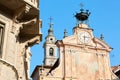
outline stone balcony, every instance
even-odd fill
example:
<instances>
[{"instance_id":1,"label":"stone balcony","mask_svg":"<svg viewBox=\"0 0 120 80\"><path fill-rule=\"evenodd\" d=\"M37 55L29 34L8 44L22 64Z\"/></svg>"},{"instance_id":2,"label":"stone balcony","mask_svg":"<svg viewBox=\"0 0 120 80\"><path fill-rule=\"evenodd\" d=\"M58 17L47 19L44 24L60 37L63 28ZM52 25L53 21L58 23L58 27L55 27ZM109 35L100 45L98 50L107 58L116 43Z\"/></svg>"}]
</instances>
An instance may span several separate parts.
<instances>
[{"instance_id":1,"label":"stone balcony","mask_svg":"<svg viewBox=\"0 0 120 80\"><path fill-rule=\"evenodd\" d=\"M19 37L20 35L20 41L22 42L29 41L29 45L34 45L32 44L39 43L41 40L42 42L42 35L41 30L40 30L42 25L42 21L37 19L34 19L30 21L23 24L21 25L23 26L20 30Z\"/></svg>"},{"instance_id":2,"label":"stone balcony","mask_svg":"<svg viewBox=\"0 0 120 80\"><path fill-rule=\"evenodd\" d=\"M10 16L15 20L19 22L23 22L28 21L35 18L39 16L39 0L0 0L0 11L4 12L5 15L5 13L9 16Z\"/></svg>"},{"instance_id":3,"label":"stone balcony","mask_svg":"<svg viewBox=\"0 0 120 80\"><path fill-rule=\"evenodd\" d=\"M4 5L4 6L9 8L13 10L22 6L25 4L27 4L33 7L38 8L39 6L39 0L0 0L0 4Z\"/></svg>"},{"instance_id":4,"label":"stone balcony","mask_svg":"<svg viewBox=\"0 0 120 80\"><path fill-rule=\"evenodd\" d=\"M20 41L25 42L31 40L31 45L35 43L34 41L36 40L36 44L37 42L41 41L42 37L42 35L40 31L40 30L42 23L39 19L39 0L0 0L0 10L1 14L2 14L9 18L13 21L13 23L22 25L20 27L20 31L19 35L20 37ZM16 27L16 25L13 26ZM33 40L34 38L35 40Z\"/></svg>"}]
</instances>

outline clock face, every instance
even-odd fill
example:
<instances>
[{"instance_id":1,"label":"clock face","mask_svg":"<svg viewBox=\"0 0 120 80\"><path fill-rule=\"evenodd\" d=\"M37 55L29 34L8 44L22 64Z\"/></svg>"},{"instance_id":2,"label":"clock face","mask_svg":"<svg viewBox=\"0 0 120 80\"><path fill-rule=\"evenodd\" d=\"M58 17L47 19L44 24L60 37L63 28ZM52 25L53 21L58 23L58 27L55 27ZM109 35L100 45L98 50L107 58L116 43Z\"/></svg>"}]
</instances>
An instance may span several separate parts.
<instances>
[{"instance_id":1,"label":"clock face","mask_svg":"<svg viewBox=\"0 0 120 80\"><path fill-rule=\"evenodd\" d=\"M81 43L86 43L84 44L90 43L91 39L91 37L89 33L87 32L80 32L79 35L79 39Z\"/></svg>"}]
</instances>

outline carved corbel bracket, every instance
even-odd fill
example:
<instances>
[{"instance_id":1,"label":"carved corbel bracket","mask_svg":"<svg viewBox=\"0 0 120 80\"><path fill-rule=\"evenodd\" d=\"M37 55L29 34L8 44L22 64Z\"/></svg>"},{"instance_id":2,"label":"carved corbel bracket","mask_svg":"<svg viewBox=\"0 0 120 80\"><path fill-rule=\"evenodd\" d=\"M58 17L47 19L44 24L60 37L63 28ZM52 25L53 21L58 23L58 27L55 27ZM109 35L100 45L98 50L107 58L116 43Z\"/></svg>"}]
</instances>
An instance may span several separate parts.
<instances>
[{"instance_id":1,"label":"carved corbel bracket","mask_svg":"<svg viewBox=\"0 0 120 80\"><path fill-rule=\"evenodd\" d=\"M40 35L37 36L33 38L28 41L27 40L27 45L30 46L32 46L36 44L39 44L40 40Z\"/></svg>"},{"instance_id":2,"label":"carved corbel bracket","mask_svg":"<svg viewBox=\"0 0 120 80\"><path fill-rule=\"evenodd\" d=\"M26 14L30 11L31 7L30 5L26 4L24 5L23 6L19 8L14 11L13 21L17 23L21 22L20 21L20 19L23 19L21 18L25 15L23 14Z\"/></svg>"},{"instance_id":3,"label":"carved corbel bracket","mask_svg":"<svg viewBox=\"0 0 120 80\"><path fill-rule=\"evenodd\" d=\"M25 15L23 14L26 14L30 11L31 7L30 5L26 4L26 5L21 7L18 9L14 11L13 22L12 28L11 31L13 33L15 33L17 28L15 27L19 27L17 25L19 24L15 24L20 22L19 19L23 19L21 18ZM22 28L21 24L19 28ZM19 23L22 24L24 23ZM18 29L17 31L19 31Z\"/></svg>"}]
</instances>

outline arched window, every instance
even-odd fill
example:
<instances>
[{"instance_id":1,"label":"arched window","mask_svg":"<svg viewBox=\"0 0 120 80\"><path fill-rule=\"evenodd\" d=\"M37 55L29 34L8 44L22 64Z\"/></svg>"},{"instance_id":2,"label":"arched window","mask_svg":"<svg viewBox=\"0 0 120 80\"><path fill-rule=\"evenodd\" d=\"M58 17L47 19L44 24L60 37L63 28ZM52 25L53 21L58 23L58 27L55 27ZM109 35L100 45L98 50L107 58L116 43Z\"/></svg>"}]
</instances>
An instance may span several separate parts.
<instances>
[{"instance_id":1,"label":"arched window","mask_svg":"<svg viewBox=\"0 0 120 80\"><path fill-rule=\"evenodd\" d=\"M51 48L49 50L49 55L52 56L54 55L54 50L55 49Z\"/></svg>"}]
</instances>

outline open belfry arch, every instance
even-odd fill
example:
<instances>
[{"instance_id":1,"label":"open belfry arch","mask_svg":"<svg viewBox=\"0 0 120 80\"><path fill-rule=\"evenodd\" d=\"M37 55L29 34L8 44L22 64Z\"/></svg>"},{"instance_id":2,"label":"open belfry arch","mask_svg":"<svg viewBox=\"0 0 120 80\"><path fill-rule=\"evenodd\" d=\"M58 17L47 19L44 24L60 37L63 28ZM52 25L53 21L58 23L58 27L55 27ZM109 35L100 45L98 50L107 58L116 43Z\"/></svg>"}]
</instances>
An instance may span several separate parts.
<instances>
[{"instance_id":1,"label":"open belfry arch","mask_svg":"<svg viewBox=\"0 0 120 80\"><path fill-rule=\"evenodd\" d=\"M65 29L64 35L65 34L63 39L62 40L58 40L57 39L56 44L58 48L59 57L56 61L53 66L49 68L43 65L44 66L37 66L35 69L35 70L32 75L33 80L109 80L118 79L118 78L111 70L109 58L109 54L112 49L103 39L103 36L100 37L102 38L96 38L93 33L93 29L91 29L87 23L90 13L88 10L81 9L81 11L75 15L76 19L78 20L78 24L73 28L74 33L70 36L67 36L66 33L67 33ZM39 76L36 75L40 74L39 75Z\"/></svg>"}]
</instances>

